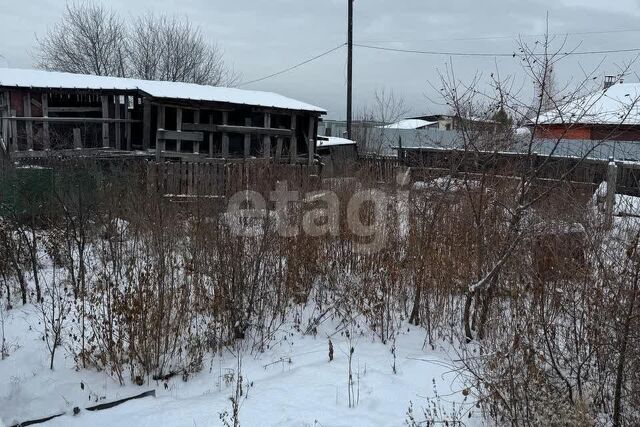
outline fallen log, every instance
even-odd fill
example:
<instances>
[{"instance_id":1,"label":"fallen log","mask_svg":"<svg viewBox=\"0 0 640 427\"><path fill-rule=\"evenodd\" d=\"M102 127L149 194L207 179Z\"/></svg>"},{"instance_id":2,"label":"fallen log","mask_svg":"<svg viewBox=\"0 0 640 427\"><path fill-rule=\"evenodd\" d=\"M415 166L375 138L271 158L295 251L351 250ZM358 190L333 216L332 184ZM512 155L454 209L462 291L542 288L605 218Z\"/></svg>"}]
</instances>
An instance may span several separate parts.
<instances>
[{"instance_id":1,"label":"fallen log","mask_svg":"<svg viewBox=\"0 0 640 427\"><path fill-rule=\"evenodd\" d=\"M131 400L138 399L150 396L156 397L156 393L155 388L154 390L150 390L137 395L121 399L111 402L104 403L85 408L88 411L97 411L107 409L114 407ZM50 416L46 417L17 423L12 425L11 427L23 427L31 425L43 423L52 419L62 416L66 414L64 411L63 413L57 414ZM74 415L80 412L76 406L73 411Z\"/></svg>"},{"instance_id":2,"label":"fallen log","mask_svg":"<svg viewBox=\"0 0 640 427\"><path fill-rule=\"evenodd\" d=\"M138 399L150 396L155 397L156 395L155 390L150 390L131 397L121 399L116 401L104 403L85 408L86 410L91 411L95 411L107 409L114 407L131 400Z\"/></svg>"}]
</instances>

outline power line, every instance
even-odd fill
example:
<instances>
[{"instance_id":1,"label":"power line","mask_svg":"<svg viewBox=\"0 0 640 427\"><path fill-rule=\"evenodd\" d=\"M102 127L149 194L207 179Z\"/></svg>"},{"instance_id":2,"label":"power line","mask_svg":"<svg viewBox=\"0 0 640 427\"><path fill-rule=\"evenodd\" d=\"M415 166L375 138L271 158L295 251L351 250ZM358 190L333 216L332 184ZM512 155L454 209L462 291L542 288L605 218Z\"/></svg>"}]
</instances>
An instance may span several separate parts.
<instances>
[{"instance_id":1,"label":"power line","mask_svg":"<svg viewBox=\"0 0 640 427\"><path fill-rule=\"evenodd\" d=\"M282 70L260 78L253 80L245 82L239 84L238 87L247 85L268 79L285 73L293 70L306 64L316 60L325 56L345 46L347 44L342 42L342 44L304 61Z\"/></svg>"},{"instance_id":2,"label":"power line","mask_svg":"<svg viewBox=\"0 0 640 427\"><path fill-rule=\"evenodd\" d=\"M354 44L354 46L370 49L376 50L396 52L409 53L432 55L460 56L470 56L493 57L510 57L514 55L510 53L489 53L467 52L458 52L436 51L432 51L416 50L408 49L390 48L386 47L369 45L359 44Z\"/></svg>"},{"instance_id":3,"label":"power line","mask_svg":"<svg viewBox=\"0 0 640 427\"><path fill-rule=\"evenodd\" d=\"M493 53L471 52L434 51L393 48L361 44L354 44L354 46L368 49L385 51L431 55L455 56L478 57L519 57L523 55L514 53ZM601 54L631 52L640 52L640 48L631 48L629 49L583 51L571 51L558 53L558 55L570 56L571 55L580 55Z\"/></svg>"},{"instance_id":4,"label":"power line","mask_svg":"<svg viewBox=\"0 0 640 427\"><path fill-rule=\"evenodd\" d=\"M354 43L353 46L372 50L429 55L454 56L461 57L522 57L522 54L514 53L498 53L476 52L435 51L407 49L394 48ZM238 87L244 86L271 78L280 75L298 68L332 53L347 45L347 43L343 43L320 54L289 67L279 71L260 78L238 84ZM579 55L590 55L616 53L623 53L640 52L640 48L630 48L628 49L596 50L588 51L571 51L558 53L558 55L568 56ZM632 30L620 30L620 32L625 31L634 31Z\"/></svg>"},{"instance_id":5,"label":"power line","mask_svg":"<svg viewBox=\"0 0 640 427\"><path fill-rule=\"evenodd\" d=\"M509 39L516 39L520 37L545 37L545 34L517 34L513 35L484 36L476 37L452 38L440 38L417 40L357 40L361 43L398 43L421 42L452 41L473 41L486 40ZM591 35L620 33L635 32L640 32L640 29L620 29L616 30L587 31L579 32L551 33L547 35L552 37L557 36Z\"/></svg>"}]
</instances>

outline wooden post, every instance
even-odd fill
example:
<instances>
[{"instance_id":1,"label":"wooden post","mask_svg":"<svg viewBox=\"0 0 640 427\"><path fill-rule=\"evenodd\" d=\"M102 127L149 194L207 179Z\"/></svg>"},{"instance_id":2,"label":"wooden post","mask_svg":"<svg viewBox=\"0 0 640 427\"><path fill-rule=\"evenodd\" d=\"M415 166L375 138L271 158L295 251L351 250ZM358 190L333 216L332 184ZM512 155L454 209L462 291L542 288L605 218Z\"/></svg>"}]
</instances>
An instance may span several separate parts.
<instances>
[{"instance_id":1,"label":"wooden post","mask_svg":"<svg viewBox=\"0 0 640 427\"><path fill-rule=\"evenodd\" d=\"M18 151L18 140L17 125L17 121L12 119L11 124L11 136L10 151ZM15 110L11 110L11 116L15 118L16 116L16 112Z\"/></svg>"},{"instance_id":2,"label":"wooden post","mask_svg":"<svg viewBox=\"0 0 640 427\"><path fill-rule=\"evenodd\" d=\"M109 124L106 122L102 122L102 148L110 148L109 133ZM102 118L104 119L109 118L109 110L108 95L101 95L102 109Z\"/></svg>"},{"instance_id":3,"label":"wooden post","mask_svg":"<svg viewBox=\"0 0 640 427\"><path fill-rule=\"evenodd\" d=\"M33 151L33 123L31 120L27 120L25 123L27 138L27 150ZM23 115L26 117L32 117L31 108L31 96L28 91L23 98L24 108Z\"/></svg>"},{"instance_id":4,"label":"wooden post","mask_svg":"<svg viewBox=\"0 0 640 427\"><path fill-rule=\"evenodd\" d=\"M315 140L318 138L314 135L315 127L315 120L313 115L309 115L308 141L307 139L308 147L308 164L311 165L314 163L314 156Z\"/></svg>"},{"instance_id":5,"label":"wooden post","mask_svg":"<svg viewBox=\"0 0 640 427\"><path fill-rule=\"evenodd\" d=\"M227 133L223 131L222 136L222 157L224 158L228 158L229 156L229 137ZM227 126L228 122L228 112L223 110L222 115L222 124Z\"/></svg>"},{"instance_id":6,"label":"wooden post","mask_svg":"<svg viewBox=\"0 0 640 427\"><path fill-rule=\"evenodd\" d=\"M194 141L193 144L193 150L194 154L199 154L200 152L200 142L198 141ZM200 122L200 111L199 109L194 111L194 124L199 124Z\"/></svg>"},{"instance_id":7,"label":"wooden post","mask_svg":"<svg viewBox=\"0 0 640 427\"><path fill-rule=\"evenodd\" d=\"M176 131L181 132L182 128L182 108L178 107L176 110ZM176 143L176 152L180 153L181 151L181 140L177 138Z\"/></svg>"},{"instance_id":8,"label":"wooden post","mask_svg":"<svg viewBox=\"0 0 640 427\"><path fill-rule=\"evenodd\" d=\"M73 137L74 149L80 149L82 148L82 144L81 129L79 128L73 128Z\"/></svg>"},{"instance_id":9,"label":"wooden post","mask_svg":"<svg viewBox=\"0 0 640 427\"><path fill-rule=\"evenodd\" d=\"M123 149L122 145L121 134L121 123L116 121L114 124L115 128L115 148L119 150ZM120 96L115 94L114 99L115 103L114 116L115 119L121 119L121 109Z\"/></svg>"},{"instance_id":10,"label":"wooden post","mask_svg":"<svg viewBox=\"0 0 640 427\"><path fill-rule=\"evenodd\" d=\"M278 136L276 140L276 147L275 160L279 162L282 156L283 142L284 142L283 137L279 136ZM283 126L279 126L279 128L283 129L285 127Z\"/></svg>"},{"instance_id":11,"label":"wooden post","mask_svg":"<svg viewBox=\"0 0 640 427\"><path fill-rule=\"evenodd\" d=\"M126 146L126 150L130 151L132 149L131 132L131 123L127 121L125 124L125 132ZM126 120L131 120L131 113L129 108L130 98L132 103L135 102L135 98L131 97L127 95L125 98L124 116Z\"/></svg>"},{"instance_id":12,"label":"wooden post","mask_svg":"<svg viewBox=\"0 0 640 427\"><path fill-rule=\"evenodd\" d=\"M50 135L49 122L45 120L43 122L43 147L46 151L50 149ZM48 115L48 95L46 92L42 94L41 98L42 106L42 116L47 119Z\"/></svg>"},{"instance_id":13,"label":"wooden post","mask_svg":"<svg viewBox=\"0 0 640 427\"><path fill-rule=\"evenodd\" d=\"M145 151L149 149L150 145L151 133L151 103L149 98L143 98L143 139L142 144Z\"/></svg>"},{"instance_id":14,"label":"wooden post","mask_svg":"<svg viewBox=\"0 0 640 427\"><path fill-rule=\"evenodd\" d=\"M2 141L5 145L8 150L9 138L9 131L8 127L10 122L6 119L4 110L3 108L1 112L0 110L0 117L2 120Z\"/></svg>"},{"instance_id":15,"label":"wooden post","mask_svg":"<svg viewBox=\"0 0 640 427\"><path fill-rule=\"evenodd\" d=\"M156 162L160 162L162 155L162 154L165 150L165 139L160 137L159 134L161 133L157 132L156 133Z\"/></svg>"},{"instance_id":16,"label":"wooden post","mask_svg":"<svg viewBox=\"0 0 640 427\"><path fill-rule=\"evenodd\" d=\"M266 158L270 158L271 154L271 137L268 135L264 135L263 138L263 156ZM271 126L271 117L270 113L265 113L264 122L264 127L266 128L270 128Z\"/></svg>"},{"instance_id":17,"label":"wooden post","mask_svg":"<svg viewBox=\"0 0 640 427\"><path fill-rule=\"evenodd\" d=\"M616 189L617 185L617 174L618 176L617 166L611 157L608 165L607 174L607 180L606 207L606 222L607 226L611 226L613 222Z\"/></svg>"},{"instance_id":18,"label":"wooden post","mask_svg":"<svg viewBox=\"0 0 640 427\"><path fill-rule=\"evenodd\" d=\"M157 128L160 129L165 129L165 106L161 105L157 105Z\"/></svg>"},{"instance_id":19,"label":"wooden post","mask_svg":"<svg viewBox=\"0 0 640 427\"><path fill-rule=\"evenodd\" d=\"M290 147L289 151L290 157L290 163L295 163L297 159L297 139L296 134L297 116L294 112L291 117L291 125L292 135L290 139Z\"/></svg>"},{"instance_id":20,"label":"wooden post","mask_svg":"<svg viewBox=\"0 0 640 427\"><path fill-rule=\"evenodd\" d=\"M214 146L213 148L214 141L214 137L213 132L209 132L208 139L209 137L209 157L212 158L214 154ZM212 126L213 124L213 114L210 114L209 118L209 122Z\"/></svg>"},{"instance_id":21,"label":"wooden post","mask_svg":"<svg viewBox=\"0 0 640 427\"><path fill-rule=\"evenodd\" d=\"M245 133L244 136L244 150L243 155L245 159L249 157L250 157L251 133ZM248 127L252 125L251 119L246 117L245 122L245 126L249 126Z\"/></svg>"}]
</instances>

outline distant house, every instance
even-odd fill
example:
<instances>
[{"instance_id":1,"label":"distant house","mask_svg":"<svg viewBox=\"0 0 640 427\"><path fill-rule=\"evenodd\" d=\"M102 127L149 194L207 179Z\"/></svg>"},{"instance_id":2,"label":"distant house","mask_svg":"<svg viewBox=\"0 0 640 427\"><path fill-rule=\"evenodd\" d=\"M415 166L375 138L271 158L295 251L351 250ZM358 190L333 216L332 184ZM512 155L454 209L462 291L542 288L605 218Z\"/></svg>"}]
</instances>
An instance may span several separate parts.
<instances>
[{"instance_id":1,"label":"distant house","mask_svg":"<svg viewBox=\"0 0 640 427\"><path fill-rule=\"evenodd\" d=\"M421 129L432 128L438 128L440 122L436 121L429 121L421 119L404 119L397 122L382 126L379 128L390 129L415 130Z\"/></svg>"},{"instance_id":2,"label":"distant house","mask_svg":"<svg viewBox=\"0 0 640 427\"><path fill-rule=\"evenodd\" d=\"M330 176L337 176L347 174L358 159L357 147L356 142L345 138L337 137L332 137L318 136L317 141L317 153L320 157L323 164L323 174Z\"/></svg>"},{"instance_id":3,"label":"distant house","mask_svg":"<svg viewBox=\"0 0 640 427\"><path fill-rule=\"evenodd\" d=\"M424 128L443 130L447 131L452 130L459 130L464 125L477 129L481 129L485 128L488 130L494 129L496 122L491 120L475 117L464 117L453 115L439 114L437 115L428 115L413 117L406 120L419 120L430 123L430 124Z\"/></svg>"},{"instance_id":4,"label":"distant house","mask_svg":"<svg viewBox=\"0 0 640 427\"><path fill-rule=\"evenodd\" d=\"M319 122L318 135L329 137L338 137L345 138L347 135L347 124L346 120L323 119ZM383 123L365 120L353 120L352 127L355 130L372 128L378 126L385 125Z\"/></svg>"},{"instance_id":5,"label":"distant house","mask_svg":"<svg viewBox=\"0 0 640 427\"><path fill-rule=\"evenodd\" d=\"M595 140L640 141L640 83L613 83L610 77L602 89L588 95L569 102L542 114L538 118L538 123L535 127L535 137L549 139ZM534 127L534 123L530 122L529 126Z\"/></svg>"},{"instance_id":6,"label":"distant house","mask_svg":"<svg viewBox=\"0 0 640 427\"><path fill-rule=\"evenodd\" d=\"M273 93L175 82L155 81L19 69L0 69L0 135L7 150L15 157L41 155L53 150L136 151L144 155L181 158L205 157L238 158L271 158L294 163L313 162L315 158L316 138L319 118L326 113L324 109Z\"/></svg>"}]
</instances>

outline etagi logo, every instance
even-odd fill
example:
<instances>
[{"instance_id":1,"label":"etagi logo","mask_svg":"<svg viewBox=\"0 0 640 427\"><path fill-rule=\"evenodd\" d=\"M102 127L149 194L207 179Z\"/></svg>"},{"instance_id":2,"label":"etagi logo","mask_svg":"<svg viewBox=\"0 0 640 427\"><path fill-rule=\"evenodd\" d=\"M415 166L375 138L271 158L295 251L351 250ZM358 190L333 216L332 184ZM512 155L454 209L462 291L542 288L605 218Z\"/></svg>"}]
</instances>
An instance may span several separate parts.
<instances>
[{"instance_id":1,"label":"etagi logo","mask_svg":"<svg viewBox=\"0 0 640 427\"><path fill-rule=\"evenodd\" d=\"M270 192L269 197L273 209L267 209L267 201L261 193L249 190L237 192L229 200L226 213L226 223L235 235L249 237L256 237L274 228L280 237L295 237L302 233L311 237L328 236L339 237L341 224L341 201L334 191L324 190L305 193L302 199L300 192L289 190L287 181L277 183L275 191ZM395 200L396 210L399 221L403 222L401 217L406 215L406 209L400 209L401 205L407 206L409 191L396 191L393 197L388 196L385 192L379 189L362 189L350 195L346 205L346 226L351 234L357 238L354 248L358 252L369 253L379 251L384 245L391 202ZM400 173L397 179L400 188L407 183L406 173ZM293 209L300 209L301 205L302 221L291 221L300 216L292 215Z\"/></svg>"}]
</instances>

